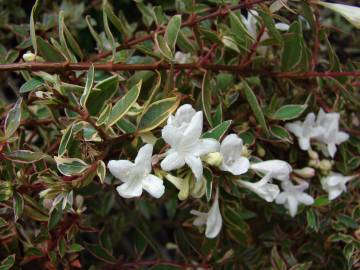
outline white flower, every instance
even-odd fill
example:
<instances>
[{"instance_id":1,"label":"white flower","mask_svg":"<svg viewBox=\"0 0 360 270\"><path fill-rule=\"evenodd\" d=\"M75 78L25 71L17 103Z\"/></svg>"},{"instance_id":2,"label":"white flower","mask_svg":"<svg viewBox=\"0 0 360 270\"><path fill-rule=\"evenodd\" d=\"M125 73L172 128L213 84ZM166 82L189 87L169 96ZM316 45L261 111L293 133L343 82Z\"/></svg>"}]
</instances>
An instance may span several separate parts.
<instances>
[{"instance_id":1,"label":"white flower","mask_svg":"<svg viewBox=\"0 0 360 270\"><path fill-rule=\"evenodd\" d=\"M292 172L292 168L290 164L284 161L280 160L267 160L269 161L265 161L252 164L250 166L251 169L258 173L261 173L265 175L270 174L270 178L276 179L282 181L288 181L290 177L290 173Z\"/></svg>"},{"instance_id":2,"label":"white flower","mask_svg":"<svg viewBox=\"0 0 360 270\"><path fill-rule=\"evenodd\" d=\"M153 145L147 144L140 148L140 149L134 163L127 160L110 160L108 164L108 168L113 175L124 183L116 188L119 195L125 198L130 198L137 197L141 196L143 189L147 191L151 195L156 198L160 198L164 193L165 188L162 180L154 175L150 174L152 169L151 164L152 153L153 149Z\"/></svg>"},{"instance_id":3,"label":"white flower","mask_svg":"<svg viewBox=\"0 0 360 270\"><path fill-rule=\"evenodd\" d=\"M257 11L253 10L249 10L248 13L247 17L241 15L242 22L243 22L250 36L255 40L256 40L257 36L257 18L255 17L259 16ZM282 31L286 31L289 29L289 25L288 25L284 23L276 23L275 26L278 30ZM259 46L258 49L259 53L263 55L266 53L266 46ZM260 39L260 42L269 38L269 36L266 30L263 34Z\"/></svg>"},{"instance_id":4,"label":"white flower","mask_svg":"<svg viewBox=\"0 0 360 270\"><path fill-rule=\"evenodd\" d=\"M360 7L356 7L354 6L341 4L333 3L328 3L320 1L316 3L332 10L333 11L338 13L351 23L353 25L357 28L360 29Z\"/></svg>"},{"instance_id":5,"label":"white flower","mask_svg":"<svg viewBox=\"0 0 360 270\"><path fill-rule=\"evenodd\" d=\"M213 139L199 139L202 133L203 123L203 115L201 111L197 112L193 114L192 108L182 106L181 108L184 113L182 114L176 113L175 117L170 116L168 123L162 130L162 137L171 147L166 153L166 157L161 163L161 168L166 171L169 171L183 167L186 163L191 169L197 180L201 180L203 173L203 168L200 156L213 152L219 151L219 142Z\"/></svg>"},{"instance_id":6,"label":"white flower","mask_svg":"<svg viewBox=\"0 0 360 270\"><path fill-rule=\"evenodd\" d=\"M267 201L267 202L271 202L275 200L275 199L278 195L280 191L279 187L278 186L274 184L268 183L271 178L271 176L270 178L271 173L268 173L259 181L255 183L239 180L237 182L239 185L248 189L255 193L260 197Z\"/></svg>"},{"instance_id":7,"label":"white flower","mask_svg":"<svg viewBox=\"0 0 360 270\"><path fill-rule=\"evenodd\" d=\"M194 219L193 225L198 226L202 226L206 224L205 236L208 238L215 238L219 233L221 229L222 225L222 219L219 207L218 196L219 198L219 191L217 190L214 200L213 204L210 209L209 212L206 213L195 210L191 210L190 213L196 216L195 221Z\"/></svg>"},{"instance_id":8,"label":"white flower","mask_svg":"<svg viewBox=\"0 0 360 270\"><path fill-rule=\"evenodd\" d=\"M220 167L221 170L230 172L234 175L240 175L246 173L248 170L250 165L249 160L245 157L241 156L243 145L242 139L235 134L231 134L226 136L222 142L220 148L220 152L223 157L223 161Z\"/></svg>"},{"instance_id":9,"label":"white flower","mask_svg":"<svg viewBox=\"0 0 360 270\"><path fill-rule=\"evenodd\" d=\"M309 195L303 192L309 186L307 182L302 182L301 184L297 185L293 185L291 181L284 181L281 185L283 191L277 196L276 201L277 204L283 204L285 208L289 210L290 215L293 217L297 214L298 206L300 204L310 205L314 203L314 199Z\"/></svg>"},{"instance_id":10,"label":"white flower","mask_svg":"<svg viewBox=\"0 0 360 270\"><path fill-rule=\"evenodd\" d=\"M343 176L342 174L331 172L330 175L321 179L322 188L326 191L328 192L328 196L329 200L333 200L337 198L342 192L346 192L347 188L346 189L346 184L354 177L350 176Z\"/></svg>"},{"instance_id":11,"label":"white flower","mask_svg":"<svg viewBox=\"0 0 360 270\"><path fill-rule=\"evenodd\" d=\"M183 53L179 51L178 50L175 54L174 59L175 57L175 62L181 64L190 63L191 61L191 53Z\"/></svg>"},{"instance_id":12,"label":"white flower","mask_svg":"<svg viewBox=\"0 0 360 270\"><path fill-rule=\"evenodd\" d=\"M316 125L322 128L323 132L316 137L317 140L327 145L327 150L326 148L325 154L329 154L333 158L336 152L336 146L348 140L349 136L347 133L339 131L339 121L340 117L339 113L325 113L321 108L316 119Z\"/></svg>"},{"instance_id":13,"label":"white flower","mask_svg":"<svg viewBox=\"0 0 360 270\"><path fill-rule=\"evenodd\" d=\"M306 117L304 121L305 122L297 121L296 121L292 123L287 123L285 126L288 130L295 134L295 135L298 139L298 141L299 145L302 150L308 150L311 148L310 145L310 139L314 138L324 132L322 127L316 126L315 123L315 114L313 113L309 113Z\"/></svg>"}]
</instances>

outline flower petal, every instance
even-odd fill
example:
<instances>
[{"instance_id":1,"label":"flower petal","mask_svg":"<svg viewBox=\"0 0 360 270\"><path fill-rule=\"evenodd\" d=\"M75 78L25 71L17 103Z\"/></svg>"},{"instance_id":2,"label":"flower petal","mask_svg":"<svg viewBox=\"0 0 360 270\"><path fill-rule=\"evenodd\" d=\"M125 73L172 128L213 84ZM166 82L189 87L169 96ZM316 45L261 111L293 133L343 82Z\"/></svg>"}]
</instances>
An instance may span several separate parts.
<instances>
[{"instance_id":1,"label":"flower petal","mask_svg":"<svg viewBox=\"0 0 360 270\"><path fill-rule=\"evenodd\" d=\"M240 157L240 158L235 161L235 162L231 164L226 164L224 161L223 163L220 167L221 170L230 172L231 173L234 175L239 175L243 174L247 172L250 166L250 163L248 159L244 157Z\"/></svg>"},{"instance_id":2,"label":"flower petal","mask_svg":"<svg viewBox=\"0 0 360 270\"><path fill-rule=\"evenodd\" d=\"M151 163L152 154L153 150L153 145L151 144L146 144L140 148L136 158L135 160L135 164L138 168L139 167L145 171L145 172L150 173L152 168Z\"/></svg>"},{"instance_id":3,"label":"flower petal","mask_svg":"<svg viewBox=\"0 0 360 270\"><path fill-rule=\"evenodd\" d=\"M310 139L308 138L300 137L298 140L300 148L300 149L305 150L305 151L310 149Z\"/></svg>"},{"instance_id":4,"label":"flower petal","mask_svg":"<svg viewBox=\"0 0 360 270\"><path fill-rule=\"evenodd\" d=\"M166 171L169 171L180 168L185 165L185 161L183 157L181 156L176 152L170 152L160 164L162 169Z\"/></svg>"},{"instance_id":5,"label":"flower petal","mask_svg":"<svg viewBox=\"0 0 360 270\"><path fill-rule=\"evenodd\" d=\"M209 211L207 219L206 226L205 236L208 238L215 238L219 233L222 227L222 219L219 207L218 196L218 190L217 192L213 204Z\"/></svg>"},{"instance_id":6,"label":"flower petal","mask_svg":"<svg viewBox=\"0 0 360 270\"><path fill-rule=\"evenodd\" d=\"M186 164L190 167L197 181L201 180L203 173L203 169L202 162L200 158L192 155L187 155L185 158L185 160Z\"/></svg>"},{"instance_id":7,"label":"flower petal","mask_svg":"<svg viewBox=\"0 0 360 270\"><path fill-rule=\"evenodd\" d=\"M335 144L336 143L329 143L327 146L327 150L331 158L333 158L335 155L337 148Z\"/></svg>"},{"instance_id":8,"label":"flower petal","mask_svg":"<svg viewBox=\"0 0 360 270\"><path fill-rule=\"evenodd\" d=\"M193 224L195 226L201 226L206 224L208 214L206 213L201 212L196 210L191 210L190 213L196 216L198 216L194 219Z\"/></svg>"},{"instance_id":9,"label":"flower petal","mask_svg":"<svg viewBox=\"0 0 360 270\"><path fill-rule=\"evenodd\" d=\"M214 139L209 138L207 139L200 139L197 144L196 147L196 154L200 156L210 153L218 151L220 146L219 142Z\"/></svg>"},{"instance_id":10,"label":"flower petal","mask_svg":"<svg viewBox=\"0 0 360 270\"><path fill-rule=\"evenodd\" d=\"M185 130L181 139L181 145L187 146L193 144L196 140L200 138L202 132L203 124L203 116L202 111L198 111L200 112L196 112L196 113L191 120L188 126Z\"/></svg>"},{"instance_id":11,"label":"flower petal","mask_svg":"<svg viewBox=\"0 0 360 270\"><path fill-rule=\"evenodd\" d=\"M292 168L289 163L286 162L281 160L267 160L269 161L258 162L260 163L255 163L250 165L250 168L257 172L259 172L263 174L271 173L271 177L278 180L283 181L288 181L292 170Z\"/></svg>"},{"instance_id":12,"label":"flower petal","mask_svg":"<svg viewBox=\"0 0 360 270\"><path fill-rule=\"evenodd\" d=\"M142 180L142 184L143 188L144 189L152 196L156 198L160 198L164 193L165 189L165 187L162 180L154 175L151 174Z\"/></svg>"},{"instance_id":13,"label":"flower petal","mask_svg":"<svg viewBox=\"0 0 360 270\"><path fill-rule=\"evenodd\" d=\"M340 196L343 191L341 188L331 188L328 192L328 198L329 200L333 200Z\"/></svg>"},{"instance_id":14,"label":"flower petal","mask_svg":"<svg viewBox=\"0 0 360 270\"><path fill-rule=\"evenodd\" d=\"M140 181L132 180L133 181L129 181L121 185L116 188L117 191L121 197L126 198L140 197L142 193L142 185Z\"/></svg>"},{"instance_id":15,"label":"flower petal","mask_svg":"<svg viewBox=\"0 0 360 270\"><path fill-rule=\"evenodd\" d=\"M303 204L307 205L311 205L315 202L314 201L313 197L305 193L302 193L297 196L297 200Z\"/></svg>"},{"instance_id":16,"label":"flower petal","mask_svg":"<svg viewBox=\"0 0 360 270\"><path fill-rule=\"evenodd\" d=\"M110 160L108 163L108 167L111 173L112 174L117 178L124 182L126 182L129 180L129 176L131 172L135 165L131 162L127 160Z\"/></svg>"},{"instance_id":17,"label":"flower petal","mask_svg":"<svg viewBox=\"0 0 360 270\"><path fill-rule=\"evenodd\" d=\"M337 131L336 138L336 144L338 144L338 145L348 140L349 139L349 135L347 133L340 131L338 133Z\"/></svg>"},{"instance_id":18,"label":"flower petal","mask_svg":"<svg viewBox=\"0 0 360 270\"><path fill-rule=\"evenodd\" d=\"M177 148L179 144L182 137L182 133L179 130L179 129L171 125L166 125L162 130L162 136L166 143L167 143L173 148Z\"/></svg>"},{"instance_id":19,"label":"flower petal","mask_svg":"<svg viewBox=\"0 0 360 270\"><path fill-rule=\"evenodd\" d=\"M168 124L170 124L177 127L181 127L181 125L190 123L191 119L192 119L196 112L194 108L189 104L184 104L178 108L174 117L168 119Z\"/></svg>"},{"instance_id":20,"label":"flower petal","mask_svg":"<svg viewBox=\"0 0 360 270\"><path fill-rule=\"evenodd\" d=\"M291 123L287 123L285 126L288 130L294 134L295 134L296 137L301 137L303 134L303 129L300 121L298 121Z\"/></svg>"},{"instance_id":21,"label":"flower petal","mask_svg":"<svg viewBox=\"0 0 360 270\"><path fill-rule=\"evenodd\" d=\"M293 217L297 214L298 206L298 202L295 197L294 197L290 195L290 196L287 197L287 204L290 215Z\"/></svg>"},{"instance_id":22,"label":"flower petal","mask_svg":"<svg viewBox=\"0 0 360 270\"><path fill-rule=\"evenodd\" d=\"M288 31L289 29L289 25L285 23L276 23L275 25L276 29L280 30L281 31Z\"/></svg>"}]
</instances>

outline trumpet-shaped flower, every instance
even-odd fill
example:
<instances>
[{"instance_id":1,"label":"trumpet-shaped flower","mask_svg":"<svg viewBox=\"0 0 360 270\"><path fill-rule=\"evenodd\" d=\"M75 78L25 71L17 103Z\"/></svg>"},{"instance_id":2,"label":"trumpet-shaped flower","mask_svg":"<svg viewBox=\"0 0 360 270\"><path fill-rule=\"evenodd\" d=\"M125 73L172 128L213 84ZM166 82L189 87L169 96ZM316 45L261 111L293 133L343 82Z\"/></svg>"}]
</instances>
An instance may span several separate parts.
<instances>
[{"instance_id":1,"label":"trumpet-shaped flower","mask_svg":"<svg viewBox=\"0 0 360 270\"><path fill-rule=\"evenodd\" d=\"M184 104L178 108L174 116L170 115L167 121L167 125L170 125L175 127L182 131L187 128L187 127L194 116L195 116L196 112L194 108L189 104Z\"/></svg>"},{"instance_id":2,"label":"trumpet-shaped flower","mask_svg":"<svg viewBox=\"0 0 360 270\"><path fill-rule=\"evenodd\" d=\"M246 173L248 170L250 165L249 160L245 157L241 156L243 145L242 139L235 134L231 134L226 136L222 142L220 148L220 152L223 158L222 164L220 165L220 169L224 171L228 171L234 175L240 175Z\"/></svg>"},{"instance_id":3,"label":"trumpet-shaped flower","mask_svg":"<svg viewBox=\"0 0 360 270\"><path fill-rule=\"evenodd\" d=\"M268 173L259 181L255 183L239 180L237 182L239 185L250 190L255 193L260 197L267 201L268 202L273 202L280 192L278 185L270 183L268 182L272 179L270 178L271 173Z\"/></svg>"},{"instance_id":4,"label":"trumpet-shaped flower","mask_svg":"<svg viewBox=\"0 0 360 270\"><path fill-rule=\"evenodd\" d=\"M285 208L289 210L290 215L293 217L297 214L298 206L300 204L310 205L314 203L314 198L309 195L303 192L309 186L307 182L302 182L302 183L298 185L292 185L294 184L290 181L285 181L283 182L282 182L281 186L283 190L276 198L276 203L279 204L283 204Z\"/></svg>"},{"instance_id":5,"label":"trumpet-shaped flower","mask_svg":"<svg viewBox=\"0 0 360 270\"><path fill-rule=\"evenodd\" d=\"M338 13L351 23L354 26L359 29L360 29L360 7L357 7L349 5L333 3L328 3L320 1L316 3Z\"/></svg>"},{"instance_id":6,"label":"trumpet-shaped flower","mask_svg":"<svg viewBox=\"0 0 360 270\"><path fill-rule=\"evenodd\" d=\"M246 28L250 36L255 40L256 40L258 31L257 30L257 18L255 17L259 16L257 11L253 10L249 10L248 13L247 17L246 17L242 15L241 17L242 21ZM284 23L276 23L275 26L278 30L282 31L286 31L289 29L289 25L288 25ZM266 53L266 47L264 46L259 46L258 49L259 53L263 55ZM267 31L265 31L261 37L260 42L269 38Z\"/></svg>"},{"instance_id":7,"label":"trumpet-shaped flower","mask_svg":"<svg viewBox=\"0 0 360 270\"><path fill-rule=\"evenodd\" d=\"M292 168L290 164L284 161L280 160L268 160L270 161L265 161L257 163L251 164L250 167L253 170L258 173L261 173L265 175L269 174L271 178L276 179L282 181L288 181L290 177L290 173L292 172Z\"/></svg>"},{"instance_id":8,"label":"trumpet-shaped flower","mask_svg":"<svg viewBox=\"0 0 360 270\"><path fill-rule=\"evenodd\" d=\"M350 176L343 176L342 174L331 172L330 175L321 179L322 188L326 191L327 191L329 200L333 200L340 196L342 192L346 192L347 188L346 189L346 184L354 177Z\"/></svg>"},{"instance_id":9,"label":"trumpet-shaped flower","mask_svg":"<svg viewBox=\"0 0 360 270\"><path fill-rule=\"evenodd\" d=\"M347 133L339 131L339 120L340 116L339 113L325 113L321 108L317 116L316 125L322 128L323 132L316 137L317 140L327 145L326 154L329 154L333 158L337 150L336 146L348 140L349 136Z\"/></svg>"},{"instance_id":10,"label":"trumpet-shaped flower","mask_svg":"<svg viewBox=\"0 0 360 270\"><path fill-rule=\"evenodd\" d=\"M203 123L203 115L201 111L197 112L194 115L190 108L182 106L181 108L184 112L183 115L176 113L175 117L171 118L166 126L162 130L162 137L171 147L166 153L166 157L161 163L161 168L166 171L169 171L183 167L186 163L190 167L196 179L201 180L203 173L203 169L202 162L200 158L201 156L209 153L218 151L220 143L213 139L199 139L202 133Z\"/></svg>"},{"instance_id":11,"label":"trumpet-shaped flower","mask_svg":"<svg viewBox=\"0 0 360 270\"><path fill-rule=\"evenodd\" d=\"M206 213L195 210L191 210L190 213L196 216L195 221L194 219L193 225L198 226L202 226L206 224L205 236L208 238L215 238L219 233L222 227L222 219L219 207L218 197L219 197L218 191L217 190L214 200L213 204L210 209L209 212Z\"/></svg>"},{"instance_id":12,"label":"trumpet-shaped flower","mask_svg":"<svg viewBox=\"0 0 360 270\"><path fill-rule=\"evenodd\" d=\"M151 144L147 144L140 148L140 149L134 163L127 160L110 160L108 164L108 168L113 175L124 183L116 188L119 195L125 198L130 198L142 196L141 195L144 188L152 196L156 198L160 198L164 193L165 188L162 180L154 175L150 174L152 169L151 162L153 147Z\"/></svg>"},{"instance_id":13,"label":"trumpet-shaped flower","mask_svg":"<svg viewBox=\"0 0 360 270\"><path fill-rule=\"evenodd\" d=\"M302 150L308 150L311 148L310 145L310 139L314 138L324 132L322 127L316 126L315 121L315 114L313 113L309 113L303 122L299 121L296 121L292 123L287 123L285 126L288 130L295 134L295 135L298 139L298 141L299 145Z\"/></svg>"}]
</instances>

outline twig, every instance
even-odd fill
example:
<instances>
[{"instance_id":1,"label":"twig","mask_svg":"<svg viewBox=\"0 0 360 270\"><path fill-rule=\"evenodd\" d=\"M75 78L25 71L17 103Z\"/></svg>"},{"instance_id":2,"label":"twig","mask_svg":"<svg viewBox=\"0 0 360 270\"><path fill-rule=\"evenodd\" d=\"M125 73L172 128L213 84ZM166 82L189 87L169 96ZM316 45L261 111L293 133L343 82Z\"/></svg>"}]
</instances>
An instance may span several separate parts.
<instances>
[{"instance_id":1,"label":"twig","mask_svg":"<svg viewBox=\"0 0 360 270\"><path fill-rule=\"evenodd\" d=\"M167 63L159 62L151 64L124 64L102 63L81 62L79 63L68 63L65 66L63 62L26 62L22 63L16 63L0 65L0 71L17 71L21 70L36 71L46 71L51 72L73 70L88 70L93 63L95 70L110 71L125 71L148 70L167 70L171 68L171 65ZM280 78L303 79L322 77L340 77L344 76L353 77L360 77L360 71L325 71L319 72L315 71L301 72L283 72L261 71L247 69L240 65L229 65L205 63L189 63L185 64L174 64L174 70L199 70L199 68L207 70L220 71L241 72L241 76L252 76L257 75Z\"/></svg>"}]
</instances>

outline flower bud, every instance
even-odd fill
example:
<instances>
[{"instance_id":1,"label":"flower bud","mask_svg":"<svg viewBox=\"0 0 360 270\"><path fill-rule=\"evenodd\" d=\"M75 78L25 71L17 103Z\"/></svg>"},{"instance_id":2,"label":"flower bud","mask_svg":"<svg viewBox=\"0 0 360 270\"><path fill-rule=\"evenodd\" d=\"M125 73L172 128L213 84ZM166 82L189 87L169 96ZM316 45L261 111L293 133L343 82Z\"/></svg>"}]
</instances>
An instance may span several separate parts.
<instances>
[{"instance_id":1,"label":"flower bud","mask_svg":"<svg viewBox=\"0 0 360 270\"><path fill-rule=\"evenodd\" d=\"M219 152L214 152L212 153L207 154L203 157L203 161L212 166L219 167L223 162L223 155Z\"/></svg>"},{"instance_id":2,"label":"flower bud","mask_svg":"<svg viewBox=\"0 0 360 270\"><path fill-rule=\"evenodd\" d=\"M257 145L257 153L259 157L264 157L266 154L266 152L264 148L259 145Z\"/></svg>"},{"instance_id":3,"label":"flower bud","mask_svg":"<svg viewBox=\"0 0 360 270\"><path fill-rule=\"evenodd\" d=\"M244 145L242 148L241 155L241 156L246 157L250 157L251 153L251 151L247 148L248 147Z\"/></svg>"},{"instance_id":4,"label":"flower bud","mask_svg":"<svg viewBox=\"0 0 360 270\"><path fill-rule=\"evenodd\" d=\"M332 165L331 161L324 159L325 160L321 160L319 166L321 171L326 172L331 170L332 166Z\"/></svg>"},{"instance_id":5,"label":"flower bud","mask_svg":"<svg viewBox=\"0 0 360 270\"><path fill-rule=\"evenodd\" d=\"M31 62L35 60L36 56L36 55L30 52L26 52L28 53L23 54L23 58L25 62Z\"/></svg>"},{"instance_id":6,"label":"flower bud","mask_svg":"<svg viewBox=\"0 0 360 270\"><path fill-rule=\"evenodd\" d=\"M312 178L315 174L315 170L313 168L309 167L305 167L301 169L296 169L295 168L294 173L301 177L306 178Z\"/></svg>"},{"instance_id":7,"label":"flower bud","mask_svg":"<svg viewBox=\"0 0 360 270\"><path fill-rule=\"evenodd\" d=\"M311 150L308 150L309 157L313 160L318 160L319 158L319 157L318 153L310 149Z\"/></svg>"},{"instance_id":8,"label":"flower bud","mask_svg":"<svg viewBox=\"0 0 360 270\"><path fill-rule=\"evenodd\" d=\"M25 62L34 62L32 61L44 62L45 60L41 57L36 55L31 52L26 52L28 53L23 54L23 58Z\"/></svg>"},{"instance_id":9,"label":"flower bud","mask_svg":"<svg viewBox=\"0 0 360 270\"><path fill-rule=\"evenodd\" d=\"M77 209L81 209L83 206L84 201L84 197L80 195L76 195L75 200L75 206Z\"/></svg>"},{"instance_id":10,"label":"flower bud","mask_svg":"<svg viewBox=\"0 0 360 270\"><path fill-rule=\"evenodd\" d=\"M319 162L320 164L319 160L316 160L312 159L308 162L308 166L312 167L313 168L319 168Z\"/></svg>"}]
</instances>

